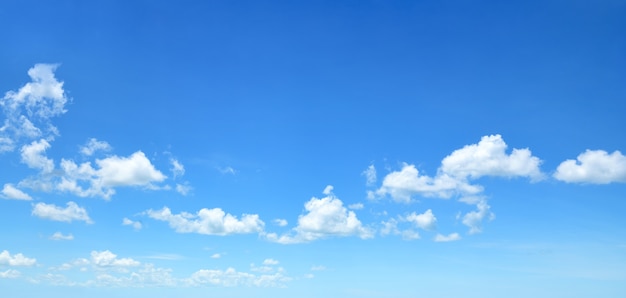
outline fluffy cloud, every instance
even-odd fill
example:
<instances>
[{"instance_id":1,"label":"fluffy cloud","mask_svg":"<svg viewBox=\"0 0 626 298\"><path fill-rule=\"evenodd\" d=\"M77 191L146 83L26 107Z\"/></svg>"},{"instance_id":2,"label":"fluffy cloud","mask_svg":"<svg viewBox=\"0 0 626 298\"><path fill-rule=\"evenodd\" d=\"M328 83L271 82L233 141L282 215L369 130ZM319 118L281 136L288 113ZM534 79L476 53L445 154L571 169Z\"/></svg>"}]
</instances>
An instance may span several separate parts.
<instances>
[{"instance_id":1,"label":"fluffy cloud","mask_svg":"<svg viewBox=\"0 0 626 298\"><path fill-rule=\"evenodd\" d=\"M478 194L483 191L482 186L469 184L469 180L487 176L514 177L527 177L533 180L537 180L544 177L539 168L541 160L531 154L529 149L513 149L511 154L506 154L507 145L500 135L483 136L479 143L466 146L455 151L443 159L440 167L435 176L422 175L414 165L404 164L401 170L389 173L383 180L382 186L374 194L380 197L388 195L396 202L410 202L412 197L416 195L431 197L448 198L455 194L466 195Z\"/></svg>"},{"instance_id":2,"label":"fluffy cloud","mask_svg":"<svg viewBox=\"0 0 626 298\"><path fill-rule=\"evenodd\" d=\"M288 225L288 221L284 219L274 219L273 222L278 226L283 227Z\"/></svg>"},{"instance_id":3,"label":"fluffy cloud","mask_svg":"<svg viewBox=\"0 0 626 298\"><path fill-rule=\"evenodd\" d=\"M126 225L131 226L136 230L140 230L142 227L142 223L138 221L133 221L127 218L123 218L122 225Z\"/></svg>"},{"instance_id":4,"label":"fluffy cloud","mask_svg":"<svg viewBox=\"0 0 626 298\"><path fill-rule=\"evenodd\" d=\"M36 264L36 259L32 258L25 257L23 254L19 253L12 256L9 251L5 250L1 252L0 253L0 265L17 266L32 266Z\"/></svg>"},{"instance_id":5,"label":"fluffy cloud","mask_svg":"<svg viewBox=\"0 0 626 298\"><path fill-rule=\"evenodd\" d=\"M403 168L399 171L389 173L384 179L381 187L375 193L380 196L389 195L394 201L408 203L414 195L420 195L428 197L433 197L448 198L456 193L463 193L474 194L482 191L482 187L468 184L465 180L456 178L445 174L438 175L434 178L426 175L421 175L414 165L404 164Z\"/></svg>"},{"instance_id":6,"label":"fluffy cloud","mask_svg":"<svg viewBox=\"0 0 626 298\"><path fill-rule=\"evenodd\" d=\"M1 192L0 198L19 200L25 200L29 201L33 199L27 194L20 190L16 188L11 184L5 184Z\"/></svg>"},{"instance_id":7,"label":"fluffy cloud","mask_svg":"<svg viewBox=\"0 0 626 298\"><path fill-rule=\"evenodd\" d=\"M165 207L160 210L147 210L146 214L151 218L162 221L166 221L176 232L183 233L195 233L209 235L217 235L240 234L253 233L262 231L264 226L264 222L260 220L258 215L254 214L243 214L240 221L238 218L230 214L225 213L222 209L218 208L210 209L204 208L198 211L196 215L185 212L178 214L172 214L169 208Z\"/></svg>"},{"instance_id":8,"label":"fluffy cloud","mask_svg":"<svg viewBox=\"0 0 626 298\"><path fill-rule=\"evenodd\" d=\"M87 223L92 223L92 221L88 215L87 211L83 208L78 206L75 202L69 201L66 208L59 207L53 204L38 203L33 206L32 215L45 219L56 221L66 222L79 221L84 221Z\"/></svg>"},{"instance_id":9,"label":"fluffy cloud","mask_svg":"<svg viewBox=\"0 0 626 298\"><path fill-rule=\"evenodd\" d=\"M94 196L100 196L108 200L115 192L113 187L132 186L142 186L151 188L154 182L160 182L167 178L151 164L143 152L138 151L127 157L112 156L102 159L96 159L97 170L93 168L91 163L87 162L77 165L74 161L62 159L61 165L64 175L57 186L58 190L70 192L81 197ZM88 183L87 187L81 186L81 183Z\"/></svg>"},{"instance_id":10,"label":"fluffy cloud","mask_svg":"<svg viewBox=\"0 0 626 298\"><path fill-rule=\"evenodd\" d=\"M59 115L65 113L65 105L68 101L63 88L63 82L58 81L54 76L54 72L58 65L48 64L36 64L33 68L29 69L28 74L32 81L24 85L17 91L10 91L6 93L4 97L0 99L0 105L6 117L5 123L0 129L0 152L10 151L14 149L16 143L21 139L31 139L39 137L44 137L48 138L57 134L57 129L49 123L49 119Z\"/></svg>"},{"instance_id":11,"label":"fluffy cloud","mask_svg":"<svg viewBox=\"0 0 626 298\"><path fill-rule=\"evenodd\" d=\"M456 241L461 239L461 236L457 233L452 233L448 235L437 234L434 239L435 242L445 242Z\"/></svg>"},{"instance_id":12,"label":"fluffy cloud","mask_svg":"<svg viewBox=\"0 0 626 298\"><path fill-rule=\"evenodd\" d=\"M117 255L107 250L104 251L91 251L91 263L96 266L101 267L126 267L139 266L141 263L130 258L117 258Z\"/></svg>"},{"instance_id":13,"label":"fluffy cloud","mask_svg":"<svg viewBox=\"0 0 626 298\"><path fill-rule=\"evenodd\" d=\"M332 194L332 186L328 186L324 191L327 196L320 199L314 197L305 204L305 209L307 213L298 217L298 224L292 231L295 235L286 234L279 237L274 233L270 233L266 235L268 240L284 244L307 242L330 236L358 236L363 239L372 238L373 234L371 230L364 227L358 219L353 211L349 211L343 206L343 202Z\"/></svg>"},{"instance_id":14,"label":"fluffy cloud","mask_svg":"<svg viewBox=\"0 0 626 298\"><path fill-rule=\"evenodd\" d=\"M476 205L477 210L469 212L462 217L462 223L470 228L469 233L472 234L480 233L482 230L482 221L486 218L492 221L495 217L494 213L490 212L490 206L486 202L486 200L480 200Z\"/></svg>"},{"instance_id":15,"label":"fluffy cloud","mask_svg":"<svg viewBox=\"0 0 626 298\"><path fill-rule=\"evenodd\" d=\"M536 180L541 179L543 175L539 168L541 160L533 155L529 149L513 149L511 154L506 154L507 145L500 135L491 135L482 137L478 144L467 145L461 149L456 150L451 154L443 159L440 171L455 177L476 179L485 176L518 177L528 177Z\"/></svg>"},{"instance_id":16,"label":"fluffy cloud","mask_svg":"<svg viewBox=\"0 0 626 298\"><path fill-rule=\"evenodd\" d=\"M433 213L431 209L428 209L428 210L421 214L417 214L414 212L405 217L405 220L414 224L418 227L425 230L434 230L436 227L436 222L437 220Z\"/></svg>"},{"instance_id":17,"label":"fluffy cloud","mask_svg":"<svg viewBox=\"0 0 626 298\"><path fill-rule=\"evenodd\" d=\"M184 167L177 159L171 158L170 161L172 168L170 169L172 173L174 178L176 178L180 176L183 176L185 172L185 168Z\"/></svg>"},{"instance_id":18,"label":"fluffy cloud","mask_svg":"<svg viewBox=\"0 0 626 298\"><path fill-rule=\"evenodd\" d=\"M203 269L196 272L187 280L189 284L198 286L199 285L209 285L230 287L239 286L275 287L280 287L284 286L284 283L289 281L292 279L286 276L285 276L282 268L276 269L272 269L268 272L264 272L264 274L258 275L246 272L240 272L231 267L225 270Z\"/></svg>"},{"instance_id":19,"label":"fluffy cloud","mask_svg":"<svg viewBox=\"0 0 626 298\"><path fill-rule=\"evenodd\" d=\"M280 262L274 259L268 258L263 261L263 265L278 265L279 263Z\"/></svg>"},{"instance_id":20,"label":"fluffy cloud","mask_svg":"<svg viewBox=\"0 0 626 298\"><path fill-rule=\"evenodd\" d=\"M567 160L561 163L554 174L554 177L559 180L570 183L582 183L605 184L616 182L626 183L626 156L622 155L620 151L615 151L610 154L602 150L589 150L577 156L577 160Z\"/></svg>"},{"instance_id":21,"label":"fluffy cloud","mask_svg":"<svg viewBox=\"0 0 626 298\"><path fill-rule=\"evenodd\" d=\"M90 156L94 154L95 152L100 151L108 151L112 149L110 145L106 142L104 141L100 141L94 138L91 138L87 143L87 144L81 147L80 150L81 154L85 155L86 156Z\"/></svg>"},{"instance_id":22,"label":"fluffy cloud","mask_svg":"<svg viewBox=\"0 0 626 298\"><path fill-rule=\"evenodd\" d=\"M55 240L73 240L74 238L75 237L71 234L65 235L60 232L56 232L48 239Z\"/></svg>"},{"instance_id":23,"label":"fluffy cloud","mask_svg":"<svg viewBox=\"0 0 626 298\"><path fill-rule=\"evenodd\" d=\"M26 164L29 168L40 169L44 173L51 173L54 169L54 164L53 160L49 159L45 156L45 151L51 146L46 140L42 139L38 141L34 141L28 145L24 145L21 150L21 154L22 162Z\"/></svg>"}]
</instances>

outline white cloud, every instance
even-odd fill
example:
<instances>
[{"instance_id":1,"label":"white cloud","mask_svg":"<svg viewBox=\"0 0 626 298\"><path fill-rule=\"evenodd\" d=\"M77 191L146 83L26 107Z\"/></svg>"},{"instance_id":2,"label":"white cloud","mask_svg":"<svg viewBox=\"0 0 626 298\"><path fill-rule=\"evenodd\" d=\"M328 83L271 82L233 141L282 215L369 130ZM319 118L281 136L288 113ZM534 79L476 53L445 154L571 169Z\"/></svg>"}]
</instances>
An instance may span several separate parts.
<instances>
[{"instance_id":1,"label":"white cloud","mask_svg":"<svg viewBox=\"0 0 626 298\"><path fill-rule=\"evenodd\" d=\"M36 264L36 259L32 258L25 257L23 254L19 253L12 256L9 251L5 250L3 250L0 254L0 265L17 266L32 266Z\"/></svg>"},{"instance_id":2,"label":"white cloud","mask_svg":"<svg viewBox=\"0 0 626 298\"><path fill-rule=\"evenodd\" d=\"M456 241L461 239L460 235L457 233L452 233L448 235L437 234L434 239L435 242L445 242Z\"/></svg>"},{"instance_id":3,"label":"white cloud","mask_svg":"<svg viewBox=\"0 0 626 298\"><path fill-rule=\"evenodd\" d=\"M94 138L91 138L86 144L80 148L80 152L84 155L86 156L90 156L94 154L95 152L100 151L109 151L112 149L110 145L106 142L104 141L100 141Z\"/></svg>"},{"instance_id":4,"label":"white cloud","mask_svg":"<svg viewBox=\"0 0 626 298\"><path fill-rule=\"evenodd\" d=\"M107 250L104 251L91 251L91 263L96 266L101 267L124 267L139 266L141 263L130 258L117 258L117 255Z\"/></svg>"},{"instance_id":5,"label":"white cloud","mask_svg":"<svg viewBox=\"0 0 626 298\"><path fill-rule=\"evenodd\" d=\"M221 172L223 174L229 174L234 175L236 174L236 170L230 166L229 166L222 168L223 167L219 167L217 168L219 172Z\"/></svg>"},{"instance_id":6,"label":"white cloud","mask_svg":"<svg viewBox=\"0 0 626 298\"><path fill-rule=\"evenodd\" d=\"M506 154L507 145L500 135L491 135L482 137L478 144L467 145L460 149L456 150L451 154L443 159L440 171L455 177L476 179L485 176L520 177L528 177L535 180L541 179L543 176L539 168L541 160L533 155L529 149L513 149L510 155Z\"/></svg>"},{"instance_id":7,"label":"white cloud","mask_svg":"<svg viewBox=\"0 0 626 298\"><path fill-rule=\"evenodd\" d=\"M32 81L24 85L17 91L12 91L6 92L5 96L0 99L0 105L6 117L4 124L0 129L0 152L10 151L14 149L16 142L23 138L30 139L43 136L47 138L58 134L56 127L50 124L49 119L65 112L65 105L68 100L63 89L63 82L60 82L55 78L54 73L58 65L45 64L36 64L33 68L29 69L28 73Z\"/></svg>"},{"instance_id":8,"label":"white cloud","mask_svg":"<svg viewBox=\"0 0 626 298\"><path fill-rule=\"evenodd\" d=\"M66 208L59 207L53 204L38 203L34 205L33 209L32 214L38 217L55 221L67 222L71 222L75 220L80 221L84 221L87 223L92 223L92 221L89 217L85 208L79 207L75 202L69 201Z\"/></svg>"},{"instance_id":9,"label":"white cloud","mask_svg":"<svg viewBox=\"0 0 626 298\"><path fill-rule=\"evenodd\" d=\"M371 230L364 227L358 219L353 211L348 211L343 205L342 201L332 194L332 186L327 186L324 192L328 196L320 199L314 197L305 204L306 214L298 216L298 226L293 229L294 235L285 234L280 237L274 233L270 233L266 235L268 240L284 244L307 242L330 236L358 236L363 239L372 238L373 234Z\"/></svg>"},{"instance_id":10,"label":"white cloud","mask_svg":"<svg viewBox=\"0 0 626 298\"><path fill-rule=\"evenodd\" d=\"M622 155L620 151L615 151L610 154L602 150L587 150L579 155L576 160L567 160L561 163L554 174L554 177L559 180L570 183L580 183L607 184L617 182L626 183L626 156Z\"/></svg>"},{"instance_id":11,"label":"white cloud","mask_svg":"<svg viewBox=\"0 0 626 298\"><path fill-rule=\"evenodd\" d=\"M332 185L327 185L323 191L322 193L325 195L331 195L334 188Z\"/></svg>"},{"instance_id":12,"label":"white cloud","mask_svg":"<svg viewBox=\"0 0 626 298\"><path fill-rule=\"evenodd\" d=\"M275 219L273 220L274 224L275 224L281 227L287 226L288 225L288 221L284 219Z\"/></svg>"},{"instance_id":13,"label":"white cloud","mask_svg":"<svg viewBox=\"0 0 626 298\"><path fill-rule=\"evenodd\" d=\"M171 158L170 161L172 168L170 169L172 173L174 178L176 178L184 175L185 173L185 169L184 167L177 159Z\"/></svg>"},{"instance_id":14,"label":"white cloud","mask_svg":"<svg viewBox=\"0 0 626 298\"><path fill-rule=\"evenodd\" d=\"M20 276L21 274L20 272L14 269L9 269L5 271L0 271L0 278L16 278Z\"/></svg>"},{"instance_id":15,"label":"white cloud","mask_svg":"<svg viewBox=\"0 0 626 298\"><path fill-rule=\"evenodd\" d=\"M19 200L25 200L29 201L33 199L27 194L20 190L16 188L11 184L5 184L1 192L0 198Z\"/></svg>"},{"instance_id":16,"label":"white cloud","mask_svg":"<svg viewBox=\"0 0 626 298\"><path fill-rule=\"evenodd\" d=\"M51 173L54 169L54 164L53 160L49 159L45 156L45 151L50 148L50 144L44 139L40 139L39 141L34 141L28 145L24 145L21 150L21 154L22 162L31 168L40 169L44 173Z\"/></svg>"},{"instance_id":17,"label":"white cloud","mask_svg":"<svg viewBox=\"0 0 626 298\"><path fill-rule=\"evenodd\" d=\"M213 253L215 254L211 255L211 258L216 259L222 258L220 257L223 256L219 253Z\"/></svg>"},{"instance_id":18,"label":"white cloud","mask_svg":"<svg viewBox=\"0 0 626 298\"><path fill-rule=\"evenodd\" d=\"M61 168L64 174L57 186L58 190L69 192L82 197L95 196L100 196L108 200L115 192L113 187L134 186L142 186L151 189L156 188L152 183L164 181L167 177L157 170L141 151L137 151L128 157L113 156L102 159L96 159L97 170L93 168L90 162L87 162L77 165L74 161L62 159L61 164ZM88 187L81 186L81 183L87 183Z\"/></svg>"},{"instance_id":19,"label":"white cloud","mask_svg":"<svg viewBox=\"0 0 626 298\"><path fill-rule=\"evenodd\" d=\"M321 265L316 265L318 266L313 266L311 267L311 271L322 271L326 270L326 267Z\"/></svg>"},{"instance_id":20,"label":"white cloud","mask_svg":"<svg viewBox=\"0 0 626 298\"><path fill-rule=\"evenodd\" d=\"M395 201L409 203L412 197L416 195L431 197L448 198L455 194L468 195L478 194L483 191L482 186L469 184L468 180L487 176L514 177L527 177L533 180L540 180L543 176L539 168L541 160L531 154L529 149L514 149L510 155L505 153L507 146L500 135L483 136L479 143L466 146L455 151L443 159L435 177L421 174L414 165L404 164L401 170L389 173L383 180L382 186L373 194L367 196L371 197L388 195Z\"/></svg>"},{"instance_id":21,"label":"white cloud","mask_svg":"<svg viewBox=\"0 0 626 298\"><path fill-rule=\"evenodd\" d=\"M437 220L433 213L431 209L428 209L428 210L421 214L417 214L414 212L405 217L405 220L410 222L414 224L418 227L425 230L434 230L436 227L436 222Z\"/></svg>"},{"instance_id":22,"label":"white cloud","mask_svg":"<svg viewBox=\"0 0 626 298\"><path fill-rule=\"evenodd\" d=\"M140 230L142 227L142 223L138 221L133 221L127 218L123 218L122 225L126 225L131 226L136 230Z\"/></svg>"},{"instance_id":23,"label":"white cloud","mask_svg":"<svg viewBox=\"0 0 626 298\"><path fill-rule=\"evenodd\" d=\"M376 194L380 196L389 195L394 201L408 203L413 195L422 195L428 197L433 197L448 198L454 194L459 192L472 194L482 192L482 187L473 185L469 185L466 181L449 176L445 174L439 175L434 178L425 175L421 175L414 165L404 164L403 169L388 174L384 179L381 188L376 191Z\"/></svg>"},{"instance_id":24,"label":"white cloud","mask_svg":"<svg viewBox=\"0 0 626 298\"><path fill-rule=\"evenodd\" d=\"M204 269L196 271L187 281L192 285L203 285L207 284L211 285L228 287L241 286L274 287L283 287L285 282L292 280L283 274L282 270L277 270L276 272L257 275L251 273L238 271L231 267L225 270L214 270Z\"/></svg>"},{"instance_id":25,"label":"white cloud","mask_svg":"<svg viewBox=\"0 0 626 298\"><path fill-rule=\"evenodd\" d=\"M65 235L60 232L56 232L48 239L55 240L73 240L74 238L75 237L71 234Z\"/></svg>"},{"instance_id":26,"label":"white cloud","mask_svg":"<svg viewBox=\"0 0 626 298\"><path fill-rule=\"evenodd\" d=\"M260 220L258 215L254 214L243 214L240 221L237 217L226 213L220 208L209 209L205 208L198 211L196 215L185 212L178 214L172 214L169 208L165 207L160 210L147 210L146 213L149 217L158 220L168 222L170 227L181 233L194 233L210 235L218 235L241 234L260 232L263 230L264 222Z\"/></svg>"},{"instance_id":27,"label":"white cloud","mask_svg":"<svg viewBox=\"0 0 626 298\"><path fill-rule=\"evenodd\" d=\"M490 212L490 206L486 202L486 200L482 200L476 204L477 210L469 212L463 216L462 223L470 228L469 233L472 234L480 233L482 230L482 222L484 218L488 217L489 220L493 220L495 217L494 213Z\"/></svg>"},{"instance_id":28,"label":"white cloud","mask_svg":"<svg viewBox=\"0 0 626 298\"><path fill-rule=\"evenodd\" d=\"M377 180L377 173L375 168L374 165L370 165L367 169L362 172L362 176L363 174L366 178L366 185L368 186L374 186Z\"/></svg>"}]
</instances>

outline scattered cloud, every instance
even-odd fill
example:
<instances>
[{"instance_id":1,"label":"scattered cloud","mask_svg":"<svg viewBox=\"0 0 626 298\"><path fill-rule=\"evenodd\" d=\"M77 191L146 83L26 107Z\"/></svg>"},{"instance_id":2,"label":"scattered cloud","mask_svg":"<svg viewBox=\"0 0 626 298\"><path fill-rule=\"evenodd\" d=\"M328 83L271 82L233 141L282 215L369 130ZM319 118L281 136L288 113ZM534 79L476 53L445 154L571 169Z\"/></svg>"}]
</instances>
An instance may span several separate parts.
<instances>
[{"instance_id":1,"label":"scattered cloud","mask_svg":"<svg viewBox=\"0 0 626 298\"><path fill-rule=\"evenodd\" d=\"M67 222L78 221L84 221L87 223L93 223L89 216L84 208L80 207L74 202L69 201L66 208L59 207L53 204L39 203L35 204L31 214L43 219L47 219L55 221Z\"/></svg>"},{"instance_id":2,"label":"scattered cloud","mask_svg":"<svg viewBox=\"0 0 626 298\"><path fill-rule=\"evenodd\" d=\"M141 263L130 258L117 258L117 255L108 250L102 251L91 251L91 264L100 267L122 267L139 266Z\"/></svg>"},{"instance_id":3,"label":"scattered cloud","mask_svg":"<svg viewBox=\"0 0 626 298\"><path fill-rule=\"evenodd\" d=\"M433 230L436 228L436 224L437 220L433 213L431 209L428 210L421 214L417 214L414 212L405 217L405 220L412 223L416 226L422 229L427 230Z\"/></svg>"},{"instance_id":4,"label":"scattered cloud","mask_svg":"<svg viewBox=\"0 0 626 298\"><path fill-rule=\"evenodd\" d=\"M91 138L85 145L80 148L80 153L86 156L92 156L95 152L100 151L110 151L112 148L108 143L104 141L100 141L95 138Z\"/></svg>"},{"instance_id":5,"label":"scattered cloud","mask_svg":"<svg viewBox=\"0 0 626 298\"><path fill-rule=\"evenodd\" d=\"M280 262L274 259L268 258L263 261L263 265L278 265L279 263Z\"/></svg>"},{"instance_id":6,"label":"scattered cloud","mask_svg":"<svg viewBox=\"0 0 626 298\"><path fill-rule=\"evenodd\" d=\"M138 221L133 221L127 218L123 218L122 223L122 225L126 225L134 227L133 228L133 229L138 230L142 229L142 223Z\"/></svg>"},{"instance_id":7,"label":"scattered cloud","mask_svg":"<svg viewBox=\"0 0 626 298\"><path fill-rule=\"evenodd\" d=\"M15 187L11 184L7 183L8 184L5 184L1 192L0 193L0 198L18 200L24 200L28 201L32 200L32 197Z\"/></svg>"},{"instance_id":8,"label":"scattered cloud","mask_svg":"<svg viewBox=\"0 0 626 298\"><path fill-rule=\"evenodd\" d=\"M353 211L349 211L343 206L343 202L332 193L332 186L327 186L324 191L327 196L320 199L314 197L305 204L305 209L307 213L298 217L298 224L290 233L279 236L274 233L266 234L266 238L271 241L284 244L308 242L331 236L357 236L363 239L372 238L374 233L369 229L364 227L358 219Z\"/></svg>"},{"instance_id":9,"label":"scattered cloud","mask_svg":"<svg viewBox=\"0 0 626 298\"><path fill-rule=\"evenodd\" d=\"M230 166L226 166L228 167L217 167L217 169L220 173L224 174L228 174L235 175L237 171L233 168Z\"/></svg>"},{"instance_id":10,"label":"scattered cloud","mask_svg":"<svg viewBox=\"0 0 626 298\"><path fill-rule=\"evenodd\" d=\"M13 255L11 255L9 251L5 250L3 250L0 254L0 265L17 266L32 266L36 264L36 259L32 258L25 257L24 255L20 253Z\"/></svg>"},{"instance_id":11,"label":"scattered cloud","mask_svg":"<svg viewBox=\"0 0 626 298\"><path fill-rule=\"evenodd\" d=\"M211 255L211 258L216 259L222 258L220 257L223 256L219 253L213 253L215 254Z\"/></svg>"},{"instance_id":12,"label":"scattered cloud","mask_svg":"<svg viewBox=\"0 0 626 298\"><path fill-rule=\"evenodd\" d=\"M482 200L476 204L477 210L469 212L464 215L462 219L462 223L470 228L469 233L472 234L480 233L482 230L482 222L484 218L488 218L489 220L493 220L496 216L490 211L490 207L485 200Z\"/></svg>"},{"instance_id":13,"label":"scattered cloud","mask_svg":"<svg viewBox=\"0 0 626 298\"><path fill-rule=\"evenodd\" d=\"M186 183L184 184L176 184L176 188L175 188L177 192L184 196L186 196L192 189L193 188Z\"/></svg>"},{"instance_id":14,"label":"scattered cloud","mask_svg":"<svg viewBox=\"0 0 626 298\"><path fill-rule=\"evenodd\" d=\"M313 266L311 267L311 271L323 271L327 269L326 267L321 265L316 265L318 266Z\"/></svg>"},{"instance_id":15,"label":"scattered cloud","mask_svg":"<svg viewBox=\"0 0 626 298\"><path fill-rule=\"evenodd\" d=\"M243 214L240 221L237 217L230 214L225 213L222 209L218 208L211 209L203 208L195 214L184 212L177 214L172 214L168 207L165 207L160 210L154 210L150 209L145 212L150 218L168 222L170 227L179 233L195 233L209 235L218 235L241 234L260 232L263 230L264 222L260 220L258 215L254 214Z\"/></svg>"},{"instance_id":16,"label":"scattered cloud","mask_svg":"<svg viewBox=\"0 0 626 298\"><path fill-rule=\"evenodd\" d=\"M20 272L14 269L9 269L5 271L0 271L0 278L16 278L20 276L21 274Z\"/></svg>"},{"instance_id":17,"label":"scattered cloud","mask_svg":"<svg viewBox=\"0 0 626 298\"><path fill-rule=\"evenodd\" d=\"M275 219L274 218L273 223L278 226L283 227L288 225L288 221L284 219Z\"/></svg>"},{"instance_id":18,"label":"scattered cloud","mask_svg":"<svg viewBox=\"0 0 626 298\"><path fill-rule=\"evenodd\" d=\"M456 241L461 239L461 236L457 233L452 233L448 235L437 234L434 239L435 242L447 242Z\"/></svg>"},{"instance_id":19,"label":"scattered cloud","mask_svg":"<svg viewBox=\"0 0 626 298\"><path fill-rule=\"evenodd\" d=\"M27 83L17 91L8 91L0 101L0 106L6 118L2 127L0 127L0 153L14 150L15 146L22 140L29 140L42 137L48 139L52 138L58 134L57 128L50 123L50 119L66 112L65 105L69 100L66 96L63 87L63 82L58 81L55 77L54 72L59 65L54 64L37 64L27 71L32 81Z\"/></svg>"},{"instance_id":20,"label":"scattered cloud","mask_svg":"<svg viewBox=\"0 0 626 298\"><path fill-rule=\"evenodd\" d=\"M71 234L65 235L60 232L56 232L48 238L51 240L73 240L74 238L75 237Z\"/></svg>"},{"instance_id":21,"label":"scattered cloud","mask_svg":"<svg viewBox=\"0 0 626 298\"><path fill-rule=\"evenodd\" d=\"M620 151L615 151L611 154L602 150L587 150L579 155L576 160L567 160L561 163L554 174L554 178L558 180L571 183L609 184L614 182L626 183L626 156L622 155Z\"/></svg>"},{"instance_id":22,"label":"scattered cloud","mask_svg":"<svg viewBox=\"0 0 626 298\"><path fill-rule=\"evenodd\" d=\"M181 177L185 174L185 169L182 163L180 163L177 159L173 158L171 158L170 161L172 167L171 167L170 171L171 171L174 178Z\"/></svg>"},{"instance_id":23,"label":"scattered cloud","mask_svg":"<svg viewBox=\"0 0 626 298\"><path fill-rule=\"evenodd\" d=\"M362 172L362 175L366 177L366 185L368 186L374 186L377 180L377 173L375 168L374 165L370 165L367 169Z\"/></svg>"},{"instance_id":24,"label":"scattered cloud","mask_svg":"<svg viewBox=\"0 0 626 298\"><path fill-rule=\"evenodd\" d=\"M364 208L364 205L361 203L356 203L348 205L348 208L354 210L360 210Z\"/></svg>"}]
</instances>

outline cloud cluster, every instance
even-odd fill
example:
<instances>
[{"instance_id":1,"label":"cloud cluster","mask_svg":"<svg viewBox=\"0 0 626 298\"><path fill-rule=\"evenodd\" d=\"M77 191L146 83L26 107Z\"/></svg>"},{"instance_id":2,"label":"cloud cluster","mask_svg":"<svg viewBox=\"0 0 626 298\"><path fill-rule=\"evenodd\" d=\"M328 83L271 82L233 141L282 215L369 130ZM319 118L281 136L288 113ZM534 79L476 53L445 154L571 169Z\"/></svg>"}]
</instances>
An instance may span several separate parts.
<instances>
[{"instance_id":1,"label":"cloud cluster","mask_svg":"<svg viewBox=\"0 0 626 298\"><path fill-rule=\"evenodd\" d=\"M5 250L3 250L0 254L0 265L17 266L32 266L36 264L36 259L32 258L25 257L24 255L20 253L13 255L11 255L9 251Z\"/></svg>"},{"instance_id":2,"label":"cloud cluster","mask_svg":"<svg viewBox=\"0 0 626 298\"><path fill-rule=\"evenodd\" d=\"M215 208L211 209L203 208L195 214L184 212L177 214L173 214L167 206L159 210L154 210L150 209L145 212L149 217L158 220L168 222L171 228L180 233L195 233L209 235L219 235L240 234L257 233L262 231L264 226L264 222L260 220L258 215L254 214L243 214L240 219L230 214L225 213L221 208Z\"/></svg>"},{"instance_id":3,"label":"cloud cluster","mask_svg":"<svg viewBox=\"0 0 626 298\"><path fill-rule=\"evenodd\" d=\"M626 156L622 155L620 151L615 151L611 154L602 150L588 150L578 156L576 160L567 160L561 163L554 174L554 178L569 183L607 184L617 182L626 183Z\"/></svg>"},{"instance_id":4,"label":"cloud cluster","mask_svg":"<svg viewBox=\"0 0 626 298\"><path fill-rule=\"evenodd\" d=\"M27 71L31 81L16 91L8 91L0 101L0 105L6 118L0 129L0 153L14 150L21 141L39 138L51 139L58 134L57 128L50 123L50 119L66 112L65 105L69 100L66 96L63 87L63 82L56 80L54 72L59 65L53 64L37 64Z\"/></svg>"},{"instance_id":5,"label":"cloud cluster","mask_svg":"<svg viewBox=\"0 0 626 298\"><path fill-rule=\"evenodd\" d=\"M36 216L40 218L55 221L67 222L78 221L83 221L90 224L93 223L86 210L78 205L74 202L70 201L65 208L54 205L55 204L38 203L33 206L32 215Z\"/></svg>"},{"instance_id":6,"label":"cloud cluster","mask_svg":"<svg viewBox=\"0 0 626 298\"><path fill-rule=\"evenodd\" d=\"M349 210L343 206L343 202L332 193L332 186L328 186L324 191L327 196L320 199L314 197L309 200L305 205L306 214L300 215L298 219L298 224L290 233L279 236L274 233L266 234L266 238L271 241L284 244L308 242L331 236L356 236L365 239L373 237L373 232L369 229L364 227L354 212Z\"/></svg>"},{"instance_id":7,"label":"cloud cluster","mask_svg":"<svg viewBox=\"0 0 626 298\"><path fill-rule=\"evenodd\" d=\"M24 200L28 201L32 200L32 197L26 193L15 187L13 184L7 183L0 192L0 198L16 200Z\"/></svg>"}]
</instances>

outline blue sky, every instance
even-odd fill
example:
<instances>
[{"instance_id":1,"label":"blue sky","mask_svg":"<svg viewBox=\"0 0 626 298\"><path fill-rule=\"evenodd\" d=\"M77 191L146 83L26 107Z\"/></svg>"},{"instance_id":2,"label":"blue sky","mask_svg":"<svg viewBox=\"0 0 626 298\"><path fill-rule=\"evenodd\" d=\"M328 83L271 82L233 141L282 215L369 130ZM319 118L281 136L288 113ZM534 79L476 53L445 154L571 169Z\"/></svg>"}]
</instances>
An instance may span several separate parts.
<instances>
[{"instance_id":1,"label":"blue sky","mask_svg":"<svg viewBox=\"0 0 626 298\"><path fill-rule=\"evenodd\" d=\"M4 1L0 6L1 58L0 81L0 287L7 296L92 297L181 296L352 297L622 297L626 291L626 155L626 5L621 1L437 1L103 1Z\"/></svg>"}]
</instances>

